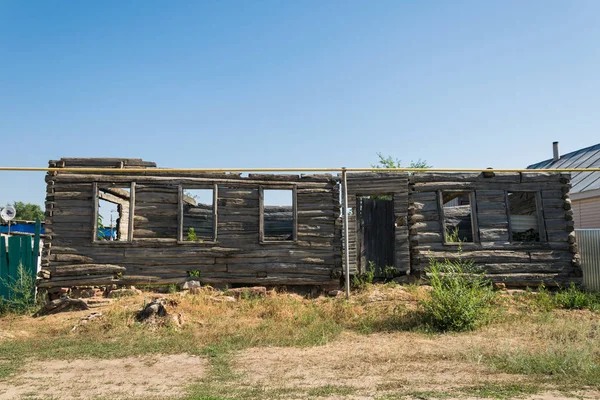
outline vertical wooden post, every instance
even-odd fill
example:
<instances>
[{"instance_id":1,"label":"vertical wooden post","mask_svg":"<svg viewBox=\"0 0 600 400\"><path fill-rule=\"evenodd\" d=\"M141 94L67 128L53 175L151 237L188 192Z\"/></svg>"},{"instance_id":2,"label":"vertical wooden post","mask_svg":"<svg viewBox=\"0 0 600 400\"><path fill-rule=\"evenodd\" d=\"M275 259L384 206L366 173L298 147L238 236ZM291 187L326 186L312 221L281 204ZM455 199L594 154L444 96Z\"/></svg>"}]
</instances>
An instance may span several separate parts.
<instances>
[{"instance_id":1,"label":"vertical wooden post","mask_svg":"<svg viewBox=\"0 0 600 400\"><path fill-rule=\"evenodd\" d=\"M342 194L343 210L344 239L344 249L345 271L345 282L346 298L349 299L350 297L350 269L349 244L348 209L348 198L346 169L345 166L342 170L342 180L343 190Z\"/></svg>"},{"instance_id":2,"label":"vertical wooden post","mask_svg":"<svg viewBox=\"0 0 600 400\"><path fill-rule=\"evenodd\" d=\"M263 185L259 186L258 194L259 198L259 241L260 243L264 242L265 235L264 234L264 190Z\"/></svg>"},{"instance_id":3,"label":"vertical wooden post","mask_svg":"<svg viewBox=\"0 0 600 400\"><path fill-rule=\"evenodd\" d=\"M98 230L99 202L99 190L98 185L95 181L93 184L93 209L92 213L93 217L92 226L93 224L92 235L92 243L98 241Z\"/></svg>"},{"instance_id":4,"label":"vertical wooden post","mask_svg":"<svg viewBox=\"0 0 600 400\"><path fill-rule=\"evenodd\" d=\"M134 223L135 205L136 199L135 201L135 196L136 182L131 182L130 189L130 197L129 214L128 237L128 242L132 242L133 241L134 229Z\"/></svg>"},{"instance_id":5,"label":"vertical wooden post","mask_svg":"<svg viewBox=\"0 0 600 400\"><path fill-rule=\"evenodd\" d=\"M183 188L181 184L179 184L178 187L178 213L177 215L178 221L177 238L178 242L182 242L183 240L184 235L183 230L183 199L184 193Z\"/></svg>"},{"instance_id":6,"label":"vertical wooden post","mask_svg":"<svg viewBox=\"0 0 600 400\"><path fill-rule=\"evenodd\" d=\"M298 225L298 220L297 213L298 215L297 206L297 185L294 185L292 189L292 209L293 225L292 230L293 228L292 238L295 243L298 239L297 240Z\"/></svg>"},{"instance_id":7,"label":"vertical wooden post","mask_svg":"<svg viewBox=\"0 0 600 400\"><path fill-rule=\"evenodd\" d=\"M213 215L213 241L217 242L218 238L218 206L217 208L218 200L218 185L216 182L213 186L213 211L212 209Z\"/></svg>"},{"instance_id":8,"label":"vertical wooden post","mask_svg":"<svg viewBox=\"0 0 600 400\"><path fill-rule=\"evenodd\" d=\"M38 267L41 263L38 262L40 255L40 244L41 224L41 220L36 220L33 246L32 257L33 261L32 262L32 274L33 282L36 282L36 279L38 271ZM36 284L35 293L36 299L37 301L37 286Z\"/></svg>"}]
</instances>

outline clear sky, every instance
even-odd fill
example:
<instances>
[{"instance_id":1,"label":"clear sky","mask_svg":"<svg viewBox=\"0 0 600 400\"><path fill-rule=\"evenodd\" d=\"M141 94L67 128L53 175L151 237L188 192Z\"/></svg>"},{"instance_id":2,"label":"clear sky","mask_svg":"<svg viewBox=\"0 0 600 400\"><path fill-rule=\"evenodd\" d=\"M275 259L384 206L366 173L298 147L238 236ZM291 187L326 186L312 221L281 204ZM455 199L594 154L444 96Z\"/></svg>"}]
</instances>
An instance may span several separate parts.
<instances>
[{"instance_id":1,"label":"clear sky","mask_svg":"<svg viewBox=\"0 0 600 400\"><path fill-rule=\"evenodd\" d=\"M305 0L301 1L44 1L0 0L0 165L5 166L47 166L47 160L63 157L133 157L156 162L163 167L365 167L377 161L377 151L399 158L406 164L412 159L424 158L435 167L481 168L520 167L551 157L551 141L560 140L562 153L600 142L600 0L402 1ZM43 173L0 173L0 204L15 200L43 204L45 189Z\"/></svg>"}]
</instances>

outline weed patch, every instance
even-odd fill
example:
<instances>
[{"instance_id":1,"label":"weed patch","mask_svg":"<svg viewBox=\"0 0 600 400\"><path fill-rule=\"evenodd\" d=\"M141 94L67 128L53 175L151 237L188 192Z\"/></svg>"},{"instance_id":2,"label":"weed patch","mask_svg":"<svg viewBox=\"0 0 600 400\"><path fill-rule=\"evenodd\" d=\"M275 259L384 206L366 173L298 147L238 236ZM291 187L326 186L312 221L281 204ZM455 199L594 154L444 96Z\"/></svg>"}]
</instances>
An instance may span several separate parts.
<instances>
[{"instance_id":1,"label":"weed patch","mask_svg":"<svg viewBox=\"0 0 600 400\"><path fill-rule=\"evenodd\" d=\"M565 309L588 309L595 311L600 309L600 295L597 293L587 292L580 289L575 284L571 284L568 288L556 293L555 298L558 306Z\"/></svg>"},{"instance_id":2,"label":"weed patch","mask_svg":"<svg viewBox=\"0 0 600 400\"><path fill-rule=\"evenodd\" d=\"M8 290L8 299L0 298L0 315L8 313L19 314L24 314L33 313L38 305L36 301L36 278L27 273L22 264L19 264L16 277L12 279L0 279L0 284L5 286Z\"/></svg>"},{"instance_id":3,"label":"weed patch","mask_svg":"<svg viewBox=\"0 0 600 400\"><path fill-rule=\"evenodd\" d=\"M424 322L430 329L443 332L450 331L465 331L472 330L488 320L492 309L492 302L495 296L490 282L483 277L482 271L476 268L471 261L459 259L455 260L447 260L441 261L431 260L427 273L432 289L427 297L419 302L422 309Z\"/></svg>"},{"instance_id":4,"label":"weed patch","mask_svg":"<svg viewBox=\"0 0 600 400\"><path fill-rule=\"evenodd\" d=\"M600 366L598 358L590 347L570 346L562 347L554 346L544 350L531 351L524 348L510 350L503 354L490 357L490 363L501 371L514 374L551 376L553 381L562 381L570 384L579 383L587 385L600 385Z\"/></svg>"},{"instance_id":5,"label":"weed patch","mask_svg":"<svg viewBox=\"0 0 600 400\"><path fill-rule=\"evenodd\" d=\"M488 384L461 389L461 393L478 398L505 399L510 399L519 398L528 395L532 395L540 392L542 387L526 384L521 385L517 384L500 384L488 383Z\"/></svg>"}]
</instances>

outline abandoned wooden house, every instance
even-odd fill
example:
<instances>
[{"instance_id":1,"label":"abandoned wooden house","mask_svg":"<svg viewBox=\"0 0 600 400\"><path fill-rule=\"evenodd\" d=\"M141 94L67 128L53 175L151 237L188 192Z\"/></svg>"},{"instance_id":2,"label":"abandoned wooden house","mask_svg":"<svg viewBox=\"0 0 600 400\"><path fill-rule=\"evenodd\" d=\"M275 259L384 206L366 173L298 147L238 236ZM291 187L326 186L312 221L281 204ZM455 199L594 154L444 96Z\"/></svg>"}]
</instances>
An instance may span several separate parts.
<instances>
[{"instance_id":1,"label":"abandoned wooden house","mask_svg":"<svg viewBox=\"0 0 600 400\"><path fill-rule=\"evenodd\" d=\"M62 159L48 164L57 170L47 173L46 232L42 267L50 272L38 283L41 288L118 284L161 284L180 283L192 279L207 283L233 286L253 284L268 285L338 287L345 268L340 176L260 174L168 172L158 170L155 164L137 159ZM423 274L431 259L451 259L459 257L475 261L493 280L514 286L556 285L581 280L569 196L570 176L562 173L435 173L370 172L347 174L350 274L362 273L370 269L379 277L400 277ZM88 172L84 168L103 168L102 173Z\"/></svg>"}]
</instances>

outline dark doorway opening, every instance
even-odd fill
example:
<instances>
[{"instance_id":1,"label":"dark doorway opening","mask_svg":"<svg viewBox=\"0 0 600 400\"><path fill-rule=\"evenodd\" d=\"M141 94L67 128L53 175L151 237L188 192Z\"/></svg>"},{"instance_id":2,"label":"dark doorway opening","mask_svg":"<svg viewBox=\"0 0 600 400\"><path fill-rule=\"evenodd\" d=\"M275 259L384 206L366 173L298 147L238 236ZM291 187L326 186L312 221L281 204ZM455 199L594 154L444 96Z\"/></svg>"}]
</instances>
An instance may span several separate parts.
<instances>
[{"instance_id":1,"label":"dark doorway opening","mask_svg":"<svg viewBox=\"0 0 600 400\"><path fill-rule=\"evenodd\" d=\"M359 197L357 200L359 211L358 215L359 219L358 229L360 270L364 272L372 270L376 278L384 278L388 277L389 271L394 265L395 221L393 200L390 195L383 197Z\"/></svg>"}]
</instances>

